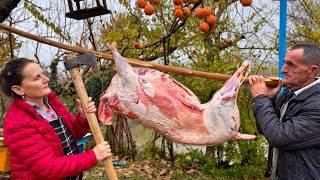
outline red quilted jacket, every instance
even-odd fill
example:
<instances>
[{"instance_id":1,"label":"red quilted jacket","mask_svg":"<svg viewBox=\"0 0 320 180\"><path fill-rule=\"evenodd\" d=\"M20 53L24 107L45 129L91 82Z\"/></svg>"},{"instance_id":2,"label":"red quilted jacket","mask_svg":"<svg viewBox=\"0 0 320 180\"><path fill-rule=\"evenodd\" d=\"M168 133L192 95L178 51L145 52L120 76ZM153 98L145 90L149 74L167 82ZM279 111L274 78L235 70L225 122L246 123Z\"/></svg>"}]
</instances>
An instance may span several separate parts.
<instances>
[{"instance_id":1,"label":"red quilted jacket","mask_svg":"<svg viewBox=\"0 0 320 180\"><path fill-rule=\"evenodd\" d=\"M61 142L57 134L47 121L41 118L33 108L22 100L15 98L9 107L4 120L4 140L9 149L10 155L11 179L26 179L30 180L37 179L63 179L63 177L76 175L96 165L97 163L96 157L92 149L81 154L69 156L64 156ZM89 128L87 121L79 116L81 115L74 116L68 111L57 97L56 93L51 93L48 97L49 103L59 116L63 117L63 121L70 131L75 139L78 140L84 136L88 132Z\"/></svg>"}]
</instances>

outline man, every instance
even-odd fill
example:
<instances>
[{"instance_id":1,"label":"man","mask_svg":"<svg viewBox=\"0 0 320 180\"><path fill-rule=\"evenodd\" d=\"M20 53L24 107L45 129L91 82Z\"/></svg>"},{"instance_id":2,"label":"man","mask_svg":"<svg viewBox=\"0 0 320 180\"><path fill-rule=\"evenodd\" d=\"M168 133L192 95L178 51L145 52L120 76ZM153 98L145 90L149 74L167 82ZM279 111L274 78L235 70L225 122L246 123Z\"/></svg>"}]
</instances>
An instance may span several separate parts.
<instances>
[{"instance_id":1,"label":"man","mask_svg":"<svg viewBox=\"0 0 320 180\"><path fill-rule=\"evenodd\" d=\"M258 131L265 136L270 146L268 162L268 170L265 175L271 176L271 179L294 179L298 180L305 179L320 179L320 79L317 79L320 63L320 47L316 45L308 43L303 43L291 47L286 53L284 61L284 65L281 71L285 76L282 82L275 88L270 88L266 86L265 79L261 76L254 75L249 77L250 90L253 97L253 109L256 119ZM285 90L280 92L281 83L285 86Z\"/></svg>"}]
</instances>

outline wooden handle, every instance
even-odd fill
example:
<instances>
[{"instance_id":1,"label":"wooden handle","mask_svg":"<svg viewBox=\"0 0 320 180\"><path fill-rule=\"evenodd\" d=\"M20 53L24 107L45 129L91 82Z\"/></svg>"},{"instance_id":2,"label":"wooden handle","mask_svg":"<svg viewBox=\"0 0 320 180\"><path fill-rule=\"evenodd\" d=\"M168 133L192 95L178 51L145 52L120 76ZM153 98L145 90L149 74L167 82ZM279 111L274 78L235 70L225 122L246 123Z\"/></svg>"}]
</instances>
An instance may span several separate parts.
<instances>
[{"instance_id":1,"label":"wooden handle","mask_svg":"<svg viewBox=\"0 0 320 180\"><path fill-rule=\"evenodd\" d=\"M70 70L73 83L74 83L77 94L81 102L82 107L87 107L88 105L88 95L83 82L81 78L80 73L78 68L73 68ZM93 135L97 145L103 142L104 138L100 129L95 113L87 113L85 110L85 115L88 121L91 130ZM108 177L108 179L112 180L116 180L118 179L114 168L112 164L112 160L111 157L110 157L103 161Z\"/></svg>"},{"instance_id":2,"label":"wooden handle","mask_svg":"<svg viewBox=\"0 0 320 180\"><path fill-rule=\"evenodd\" d=\"M127 58L126 58L130 64L143 67L155 69L165 72L173 72L179 74L188 76L192 76L210 79L216 79L214 80L225 81L227 80L232 76L218 73L211 73L192 70L184 68L177 67L159 64L147 62L135 59ZM5 30L36 41L53 46L64 49L76 52L82 53L86 53L90 52L94 54L96 57L103 58L109 60L114 60L114 59L113 55L87 49L77 46L72 46L64 44L54 41L22 31L20 30L4 24L0 24L0 29ZM271 86L275 87L280 82L269 79L271 80L266 81L267 86Z\"/></svg>"},{"instance_id":3,"label":"wooden handle","mask_svg":"<svg viewBox=\"0 0 320 180\"><path fill-rule=\"evenodd\" d=\"M280 82L280 80L274 79L267 79L269 78L265 79L265 84L269 87L277 87ZM244 81L244 83L248 84L249 83L247 77Z\"/></svg>"},{"instance_id":4,"label":"wooden handle","mask_svg":"<svg viewBox=\"0 0 320 180\"><path fill-rule=\"evenodd\" d=\"M279 85L280 81L281 80L271 79L266 79L265 82L267 86L272 87L277 87Z\"/></svg>"}]
</instances>

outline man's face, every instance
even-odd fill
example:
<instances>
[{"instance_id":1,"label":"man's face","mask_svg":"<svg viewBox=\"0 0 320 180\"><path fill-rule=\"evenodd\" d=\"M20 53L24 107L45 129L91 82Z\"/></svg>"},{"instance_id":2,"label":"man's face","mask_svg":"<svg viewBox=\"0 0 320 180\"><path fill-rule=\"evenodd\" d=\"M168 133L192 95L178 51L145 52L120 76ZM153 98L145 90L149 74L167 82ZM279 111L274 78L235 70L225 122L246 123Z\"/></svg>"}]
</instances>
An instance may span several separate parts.
<instances>
[{"instance_id":1,"label":"man's face","mask_svg":"<svg viewBox=\"0 0 320 180\"><path fill-rule=\"evenodd\" d=\"M303 54L304 50L302 49L297 49L293 50L288 50L286 53L284 61L285 61L284 65L281 71L285 76L283 82L283 84L287 87L291 88L294 90L298 89L307 85L310 83L309 75L310 71L310 66L307 65L303 63Z\"/></svg>"}]
</instances>

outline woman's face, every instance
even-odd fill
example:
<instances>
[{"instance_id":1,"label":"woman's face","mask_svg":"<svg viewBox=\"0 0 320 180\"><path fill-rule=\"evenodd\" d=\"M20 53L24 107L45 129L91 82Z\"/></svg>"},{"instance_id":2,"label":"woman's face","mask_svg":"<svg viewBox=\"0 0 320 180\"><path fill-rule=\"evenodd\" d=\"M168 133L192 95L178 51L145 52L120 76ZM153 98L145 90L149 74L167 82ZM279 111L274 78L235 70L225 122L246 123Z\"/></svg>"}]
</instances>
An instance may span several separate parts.
<instances>
[{"instance_id":1,"label":"woman's face","mask_svg":"<svg viewBox=\"0 0 320 180\"><path fill-rule=\"evenodd\" d=\"M28 63L24 68L22 72L23 78L23 79L21 83L20 88L24 96L25 100L31 101L32 102L36 102L36 101L45 97L51 92L51 90L48 85L49 79L44 73L43 69L37 64L35 63Z\"/></svg>"}]
</instances>

